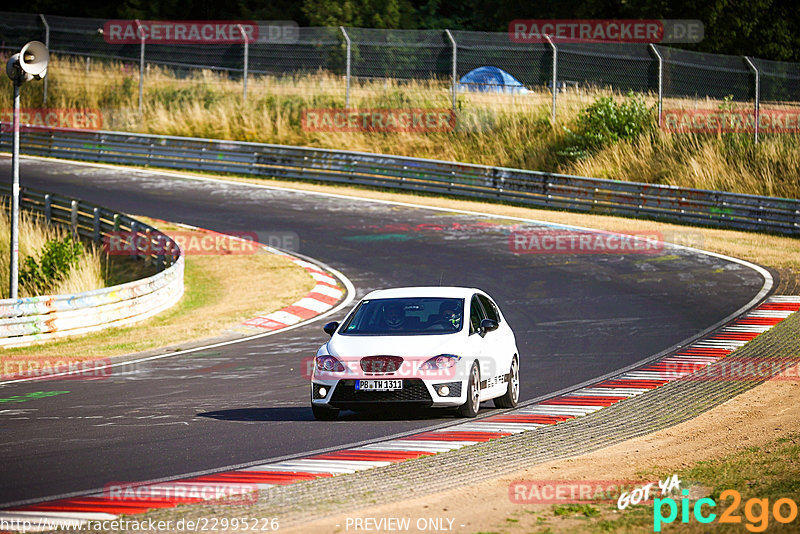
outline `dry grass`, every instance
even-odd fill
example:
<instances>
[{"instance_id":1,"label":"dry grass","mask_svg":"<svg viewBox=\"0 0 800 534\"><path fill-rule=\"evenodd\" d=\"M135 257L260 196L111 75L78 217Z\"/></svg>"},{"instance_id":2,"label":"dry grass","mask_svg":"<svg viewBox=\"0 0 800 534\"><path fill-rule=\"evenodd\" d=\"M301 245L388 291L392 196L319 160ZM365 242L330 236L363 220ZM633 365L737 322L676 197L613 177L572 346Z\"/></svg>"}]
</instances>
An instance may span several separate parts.
<instances>
[{"instance_id":1,"label":"dry grass","mask_svg":"<svg viewBox=\"0 0 800 534\"><path fill-rule=\"evenodd\" d=\"M109 357L154 349L220 335L231 329L236 329L244 320L274 311L297 301L314 287L314 280L303 270L285 258L264 252L245 255L230 254L223 252L213 255L187 255L185 259L185 294L178 304L154 317L129 327L108 329L98 333L45 344L14 349L5 349L0 355L0 364L16 366L8 362L56 360L59 356L68 355L70 361ZM136 217L168 233L175 230L176 226L142 217Z\"/></svg>"},{"instance_id":2,"label":"dry grass","mask_svg":"<svg viewBox=\"0 0 800 534\"><path fill-rule=\"evenodd\" d=\"M44 294L75 293L105 287L107 266L101 251L93 245L84 243L84 253L62 280L56 281L48 287L44 288ZM63 228L55 225L49 225L35 214L21 210L19 221L19 248L18 265L21 273L26 257L32 257L39 261L44 247L48 241L61 240L70 234ZM0 298L9 298L10 232L10 218L6 206L0 206ZM30 297L42 294L34 287L20 283L19 288L19 297Z\"/></svg>"},{"instance_id":3,"label":"dry grass","mask_svg":"<svg viewBox=\"0 0 800 534\"><path fill-rule=\"evenodd\" d=\"M49 106L59 108L79 107L102 110L105 129L148 133L261 142L396 154L652 183L658 183L796 198L800 197L800 146L797 136L785 134L766 135L757 147L752 144L750 134L724 135L671 134L658 131L635 142L614 144L583 160L575 161L558 154L568 136L561 125L570 126L581 110L600 96L623 97L605 88L570 89L558 95L558 127L550 125L551 94L542 88L525 95L507 95L458 93L458 126L454 132L409 133L317 132L305 131L300 124L303 109L345 107L344 79L327 73L289 77L260 76L249 79L247 101L242 100L241 82L207 70L179 78L168 70L152 66L145 76L144 113L138 114L138 67L131 64L90 62L54 57L49 70ZM351 92L351 108L451 108L451 97L447 82L440 81L354 80ZM664 109L715 109L730 105L716 99L666 99ZM41 104L41 83L23 85L23 106L35 107ZM9 81L0 79L0 107L10 108ZM654 94L644 95L648 104L655 104Z\"/></svg>"},{"instance_id":4,"label":"dry grass","mask_svg":"<svg viewBox=\"0 0 800 534\"><path fill-rule=\"evenodd\" d=\"M674 135L658 130L649 135L643 136L633 143L621 143L608 147L593 157L571 164L571 172L578 175L605 178L631 177L636 181L714 190L721 190L790 198L800 198L800 187L798 171L800 167L800 145L795 138L787 135L766 137L757 146L742 137L724 136Z\"/></svg>"}]
</instances>

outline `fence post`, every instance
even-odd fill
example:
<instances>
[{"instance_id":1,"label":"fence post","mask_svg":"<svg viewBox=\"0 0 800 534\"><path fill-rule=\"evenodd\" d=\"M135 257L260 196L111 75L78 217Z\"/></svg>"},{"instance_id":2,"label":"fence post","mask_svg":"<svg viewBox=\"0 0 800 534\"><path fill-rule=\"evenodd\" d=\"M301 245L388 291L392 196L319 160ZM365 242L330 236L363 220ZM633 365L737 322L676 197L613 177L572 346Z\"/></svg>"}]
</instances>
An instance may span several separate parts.
<instances>
[{"instance_id":1,"label":"fence post","mask_svg":"<svg viewBox=\"0 0 800 534\"><path fill-rule=\"evenodd\" d=\"M658 62L658 126L661 127L662 125L663 99L663 59L661 55L656 48L652 42L648 45L657 58Z\"/></svg>"},{"instance_id":2,"label":"fence post","mask_svg":"<svg viewBox=\"0 0 800 534\"><path fill-rule=\"evenodd\" d=\"M141 40L140 51L140 61L139 84L138 109L140 114L142 113L143 99L143 82L145 66L145 37L144 32L138 19L134 20Z\"/></svg>"},{"instance_id":3,"label":"fence post","mask_svg":"<svg viewBox=\"0 0 800 534\"><path fill-rule=\"evenodd\" d=\"M45 45L49 51L50 46L49 42L50 34L50 28L43 14L39 14L40 17L45 27ZM46 106L47 101L48 83L48 78L46 75L43 80L43 106Z\"/></svg>"},{"instance_id":4,"label":"fence post","mask_svg":"<svg viewBox=\"0 0 800 534\"><path fill-rule=\"evenodd\" d=\"M349 37L343 26L339 26L340 29L346 41L346 101L345 108L349 110L350 95L351 73L351 42Z\"/></svg>"},{"instance_id":5,"label":"fence post","mask_svg":"<svg viewBox=\"0 0 800 534\"><path fill-rule=\"evenodd\" d=\"M759 118L760 111L759 107L760 101L760 72L748 56L743 56L750 69L754 72L755 78L755 97L754 112L755 116L754 133L754 143L758 145L759 137Z\"/></svg>"},{"instance_id":6,"label":"fence post","mask_svg":"<svg viewBox=\"0 0 800 534\"><path fill-rule=\"evenodd\" d=\"M457 90L457 46L456 42L449 29L446 29L445 31L452 45L452 104L453 114L455 118L456 112Z\"/></svg>"},{"instance_id":7,"label":"fence post","mask_svg":"<svg viewBox=\"0 0 800 534\"><path fill-rule=\"evenodd\" d=\"M247 82L248 74L249 44L249 40L246 34L242 25L238 24L244 43L243 73L243 101L246 101L247 97Z\"/></svg>"},{"instance_id":8,"label":"fence post","mask_svg":"<svg viewBox=\"0 0 800 534\"><path fill-rule=\"evenodd\" d=\"M545 34L545 38L550 45L553 51L552 72L552 113L551 111L552 119L552 124L556 124L556 115L557 93L557 47L553 42L549 35Z\"/></svg>"}]
</instances>

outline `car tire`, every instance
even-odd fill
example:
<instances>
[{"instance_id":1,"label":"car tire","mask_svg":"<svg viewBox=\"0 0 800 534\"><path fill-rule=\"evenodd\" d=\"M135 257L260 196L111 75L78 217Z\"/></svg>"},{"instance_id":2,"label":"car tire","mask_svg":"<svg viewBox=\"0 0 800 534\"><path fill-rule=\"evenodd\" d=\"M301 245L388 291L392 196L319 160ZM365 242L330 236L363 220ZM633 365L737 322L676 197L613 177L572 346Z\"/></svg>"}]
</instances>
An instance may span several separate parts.
<instances>
[{"instance_id":1,"label":"car tire","mask_svg":"<svg viewBox=\"0 0 800 534\"><path fill-rule=\"evenodd\" d=\"M467 382L466 397L466 402L459 407L458 411L461 416L469 418L474 418L478 413L480 406L480 370L477 362L473 362Z\"/></svg>"},{"instance_id":2,"label":"car tire","mask_svg":"<svg viewBox=\"0 0 800 534\"><path fill-rule=\"evenodd\" d=\"M519 363L516 354L512 359L512 360L509 372L509 379L506 393L502 396L494 399L494 405L499 408L514 408L517 406L519 398L519 387L520 383L519 374Z\"/></svg>"},{"instance_id":3,"label":"car tire","mask_svg":"<svg viewBox=\"0 0 800 534\"><path fill-rule=\"evenodd\" d=\"M337 419L339 413L339 409L331 408L316 404L312 404L312 412L315 419L319 421L331 421Z\"/></svg>"}]
</instances>

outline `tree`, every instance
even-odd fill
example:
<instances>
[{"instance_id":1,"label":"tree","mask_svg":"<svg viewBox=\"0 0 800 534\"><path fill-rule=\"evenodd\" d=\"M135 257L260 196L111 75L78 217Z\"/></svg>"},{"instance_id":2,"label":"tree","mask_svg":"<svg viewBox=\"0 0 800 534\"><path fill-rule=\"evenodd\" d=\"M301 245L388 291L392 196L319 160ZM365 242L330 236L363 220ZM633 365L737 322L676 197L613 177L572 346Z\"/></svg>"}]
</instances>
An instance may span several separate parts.
<instances>
[{"instance_id":1,"label":"tree","mask_svg":"<svg viewBox=\"0 0 800 534\"><path fill-rule=\"evenodd\" d=\"M311 26L347 26L386 29L408 28L412 22L413 16L413 8L409 0L304 0L302 11Z\"/></svg>"}]
</instances>

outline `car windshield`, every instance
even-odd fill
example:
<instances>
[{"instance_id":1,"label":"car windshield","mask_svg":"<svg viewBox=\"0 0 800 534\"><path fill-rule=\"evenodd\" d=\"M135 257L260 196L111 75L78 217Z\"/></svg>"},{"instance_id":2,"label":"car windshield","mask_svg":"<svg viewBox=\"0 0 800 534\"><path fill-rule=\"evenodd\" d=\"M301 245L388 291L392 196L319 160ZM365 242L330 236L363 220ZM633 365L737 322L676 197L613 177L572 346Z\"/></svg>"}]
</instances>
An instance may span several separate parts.
<instances>
[{"instance_id":1,"label":"car windshield","mask_svg":"<svg viewBox=\"0 0 800 534\"><path fill-rule=\"evenodd\" d=\"M424 297L426 298L400 298L364 300L352 314L350 318L339 332L343 335L410 335L449 334L461 331L463 324L464 299L450 298Z\"/></svg>"}]
</instances>

